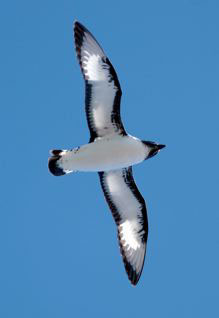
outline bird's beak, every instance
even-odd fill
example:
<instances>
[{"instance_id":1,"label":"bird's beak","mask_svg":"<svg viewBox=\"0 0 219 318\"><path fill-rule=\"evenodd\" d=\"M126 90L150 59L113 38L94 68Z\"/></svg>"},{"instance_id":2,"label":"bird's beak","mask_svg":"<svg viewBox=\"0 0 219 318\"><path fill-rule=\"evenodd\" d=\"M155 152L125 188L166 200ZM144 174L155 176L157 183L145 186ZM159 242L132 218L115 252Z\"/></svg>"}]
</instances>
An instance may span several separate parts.
<instances>
[{"instance_id":1,"label":"bird's beak","mask_svg":"<svg viewBox=\"0 0 219 318\"><path fill-rule=\"evenodd\" d=\"M162 144L158 144L157 146L159 151L160 150L163 149L165 146L166 148L166 146Z\"/></svg>"}]
</instances>

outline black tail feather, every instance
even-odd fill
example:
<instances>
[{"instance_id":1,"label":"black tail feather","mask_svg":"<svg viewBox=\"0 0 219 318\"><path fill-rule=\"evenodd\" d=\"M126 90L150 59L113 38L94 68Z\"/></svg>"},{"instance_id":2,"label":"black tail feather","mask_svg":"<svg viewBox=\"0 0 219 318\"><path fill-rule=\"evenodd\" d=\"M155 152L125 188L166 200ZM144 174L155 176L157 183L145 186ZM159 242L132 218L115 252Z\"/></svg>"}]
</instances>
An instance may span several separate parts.
<instances>
[{"instance_id":1,"label":"black tail feather","mask_svg":"<svg viewBox=\"0 0 219 318\"><path fill-rule=\"evenodd\" d=\"M61 154L62 150L52 150L51 153L53 156L49 158L48 165L49 170L53 175L58 176L65 175L66 173L60 166L58 163L58 162L61 157L60 152Z\"/></svg>"}]
</instances>

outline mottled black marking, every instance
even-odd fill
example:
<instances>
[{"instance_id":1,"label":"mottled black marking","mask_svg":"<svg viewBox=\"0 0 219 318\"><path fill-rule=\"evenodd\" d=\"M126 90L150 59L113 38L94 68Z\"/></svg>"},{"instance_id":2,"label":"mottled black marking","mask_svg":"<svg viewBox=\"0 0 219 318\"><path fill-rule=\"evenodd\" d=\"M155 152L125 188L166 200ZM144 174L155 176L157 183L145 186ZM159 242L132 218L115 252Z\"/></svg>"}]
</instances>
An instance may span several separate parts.
<instances>
[{"instance_id":1,"label":"mottled black marking","mask_svg":"<svg viewBox=\"0 0 219 318\"><path fill-rule=\"evenodd\" d=\"M117 225L119 225L121 222L121 218L118 212L117 208L113 202L113 201L107 189L106 188L104 181L104 172L98 172L100 180L100 181L105 198L109 206L112 213L114 219Z\"/></svg>"},{"instance_id":2,"label":"mottled black marking","mask_svg":"<svg viewBox=\"0 0 219 318\"><path fill-rule=\"evenodd\" d=\"M132 172L132 167L127 168L123 169L123 177L125 182L133 194L140 204L142 213L139 217L138 215L139 221L139 222L142 226L142 229L138 230L140 231L138 232L141 238L143 243L145 243L147 242L148 232L148 224L147 211L145 201L138 189L135 183Z\"/></svg>"},{"instance_id":3,"label":"mottled black marking","mask_svg":"<svg viewBox=\"0 0 219 318\"><path fill-rule=\"evenodd\" d=\"M90 138L89 142L93 142L98 136L96 131L93 127L93 123L91 118L89 117L92 116L91 108L92 94L92 84L89 84L87 80L85 82L85 108L87 121L90 132Z\"/></svg>"},{"instance_id":4,"label":"mottled black marking","mask_svg":"<svg viewBox=\"0 0 219 318\"><path fill-rule=\"evenodd\" d=\"M122 92L121 87L119 82L118 77L114 68L109 59L106 56L106 62L109 66L109 72L111 76L111 81L113 80L116 90L115 98L114 99L112 111L111 115L111 119L112 123L114 123L121 135L127 135L127 134L122 123L120 112L120 107Z\"/></svg>"}]
</instances>

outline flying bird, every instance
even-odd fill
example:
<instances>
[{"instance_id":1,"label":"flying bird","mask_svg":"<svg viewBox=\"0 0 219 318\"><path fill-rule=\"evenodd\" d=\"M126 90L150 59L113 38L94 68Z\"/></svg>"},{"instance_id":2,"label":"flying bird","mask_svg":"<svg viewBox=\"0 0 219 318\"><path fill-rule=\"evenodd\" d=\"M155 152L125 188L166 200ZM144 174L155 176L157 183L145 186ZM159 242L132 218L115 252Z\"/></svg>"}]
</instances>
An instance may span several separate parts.
<instances>
[{"instance_id":1,"label":"flying bird","mask_svg":"<svg viewBox=\"0 0 219 318\"><path fill-rule=\"evenodd\" d=\"M76 21L74 24L74 35L76 51L80 66L85 82L85 106L87 122L90 132L90 138L89 143L70 150L51 150L51 156L48 163L49 170L54 176L59 176L78 171L87 171L98 172L101 186L105 197L117 226L120 249L123 260L128 277L133 285L137 284L141 275L144 263L148 233L148 223L146 206L145 202L136 185L133 177L132 166L141 162L157 154L165 145L149 141L141 140L128 134L123 125L120 114L120 104L122 93L120 85L115 69L94 36L80 23Z\"/></svg>"}]
</instances>

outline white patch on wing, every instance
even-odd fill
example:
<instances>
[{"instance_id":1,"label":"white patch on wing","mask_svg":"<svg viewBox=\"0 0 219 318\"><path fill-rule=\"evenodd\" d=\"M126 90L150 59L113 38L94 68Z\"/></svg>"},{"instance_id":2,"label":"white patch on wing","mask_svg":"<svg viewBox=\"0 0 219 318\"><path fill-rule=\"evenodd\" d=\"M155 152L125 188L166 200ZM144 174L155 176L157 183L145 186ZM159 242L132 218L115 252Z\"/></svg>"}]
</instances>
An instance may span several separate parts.
<instances>
[{"instance_id":1,"label":"white patch on wing","mask_svg":"<svg viewBox=\"0 0 219 318\"><path fill-rule=\"evenodd\" d=\"M126 220L126 221L120 224L119 227L119 232L120 230L122 240L124 240L125 244L126 244L133 249L136 250L139 248L141 243L140 242L137 236L137 233L135 233L136 229L137 228L139 227L136 220Z\"/></svg>"},{"instance_id":2,"label":"white patch on wing","mask_svg":"<svg viewBox=\"0 0 219 318\"><path fill-rule=\"evenodd\" d=\"M108 79L108 71L104 73L104 65L102 61L102 59L105 55L104 53L97 43L90 35L90 34L85 32L82 45L80 49L81 49L81 58L82 68L84 73L87 80L98 81L107 81Z\"/></svg>"},{"instance_id":3,"label":"white patch on wing","mask_svg":"<svg viewBox=\"0 0 219 318\"><path fill-rule=\"evenodd\" d=\"M103 64L99 55L89 54L90 53L85 51L87 54L87 60L82 60L82 66L87 79L89 80L96 81L106 81L107 79L107 72L106 74L103 70Z\"/></svg>"}]
</instances>

